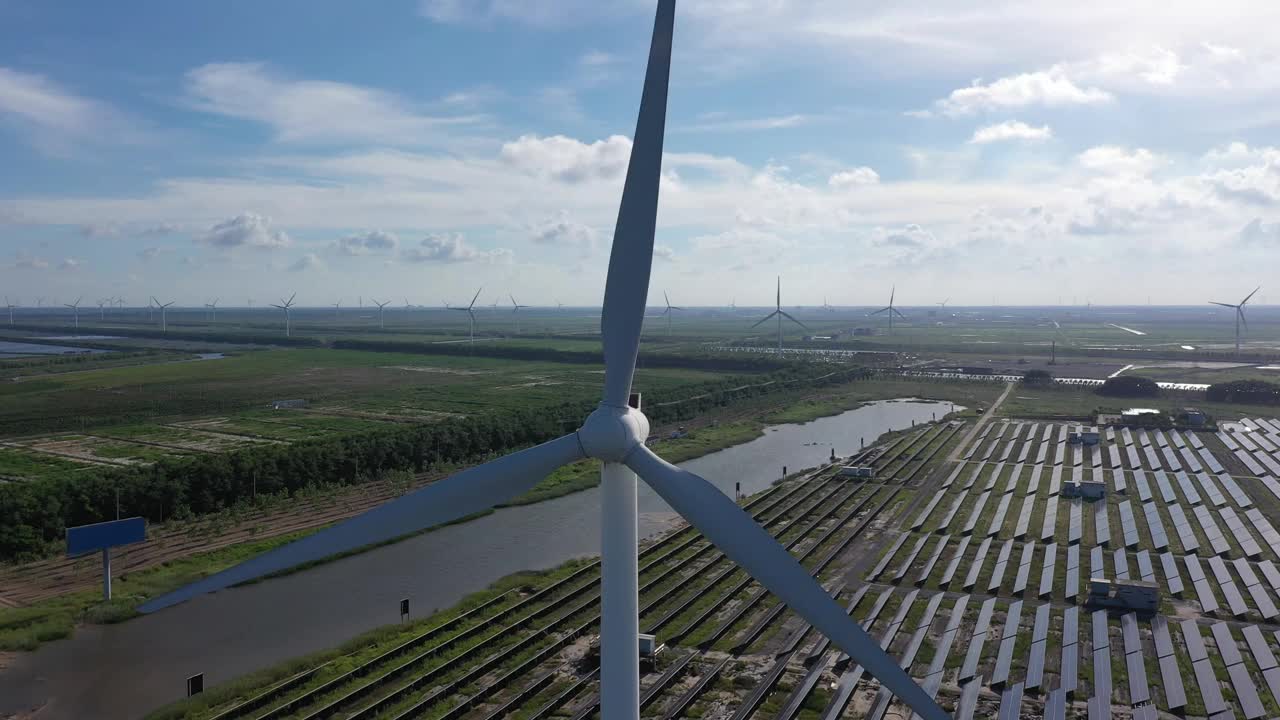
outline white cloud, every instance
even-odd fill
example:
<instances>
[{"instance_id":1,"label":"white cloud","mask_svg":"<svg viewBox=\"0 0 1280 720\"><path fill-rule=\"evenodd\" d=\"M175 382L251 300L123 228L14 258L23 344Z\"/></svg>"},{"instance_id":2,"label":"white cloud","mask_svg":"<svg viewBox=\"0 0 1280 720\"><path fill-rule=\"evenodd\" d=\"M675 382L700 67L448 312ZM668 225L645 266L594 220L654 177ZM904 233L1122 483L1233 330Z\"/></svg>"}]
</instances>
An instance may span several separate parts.
<instances>
[{"instance_id":1,"label":"white cloud","mask_svg":"<svg viewBox=\"0 0 1280 720\"><path fill-rule=\"evenodd\" d=\"M533 228L532 240L537 244L574 247L589 251L594 248L597 238L597 233L593 228L570 219L567 212L561 212L556 216Z\"/></svg>"},{"instance_id":2,"label":"white cloud","mask_svg":"<svg viewBox=\"0 0 1280 720\"><path fill-rule=\"evenodd\" d=\"M39 270L48 269L50 265L48 261L41 257L31 255L23 251L20 251L15 254L15 260L12 266L15 269Z\"/></svg>"},{"instance_id":3,"label":"white cloud","mask_svg":"<svg viewBox=\"0 0 1280 720\"><path fill-rule=\"evenodd\" d=\"M361 234L356 234L347 236L334 241L333 246L339 253L346 255L353 256L393 252L398 246L399 241L396 235L379 230L374 230Z\"/></svg>"},{"instance_id":4,"label":"white cloud","mask_svg":"<svg viewBox=\"0 0 1280 720\"><path fill-rule=\"evenodd\" d=\"M83 263L81 260L74 258L66 258L59 263L58 270L69 271L77 270L83 267Z\"/></svg>"},{"instance_id":5,"label":"white cloud","mask_svg":"<svg viewBox=\"0 0 1280 720\"><path fill-rule=\"evenodd\" d=\"M721 119L718 114L712 119L708 119L692 124L674 127L673 130L688 132L726 132L768 130L792 128L810 124L815 120L814 116L803 114L794 114L753 118L733 119Z\"/></svg>"},{"instance_id":6,"label":"white cloud","mask_svg":"<svg viewBox=\"0 0 1280 720\"><path fill-rule=\"evenodd\" d=\"M306 253L298 258L288 269L292 272L300 272L318 269L323 267L323 263L315 253Z\"/></svg>"},{"instance_id":7,"label":"white cloud","mask_svg":"<svg viewBox=\"0 0 1280 720\"><path fill-rule=\"evenodd\" d=\"M1106 174L1125 174L1146 175L1165 164L1166 159L1144 148L1138 148L1132 151L1126 148L1117 146L1098 146L1089 149L1079 155L1077 159L1080 165L1084 168Z\"/></svg>"},{"instance_id":8,"label":"white cloud","mask_svg":"<svg viewBox=\"0 0 1280 720\"><path fill-rule=\"evenodd\" d=\"M499 263L510 261L512 254L510 250L500 248L488 251L482 251L467 243L459 233L429 235L420 242L419 246L402 249L400 255L401 261L413 263L453 263L476 262Z\"/></svg>"},{"instance_id":9,"label":"white cloud","mask_svg":"<svg viewBox=\"0 0 1280 720\"><path fill-rule=\"evenodd\" d=\"M503 145L500 156L502 160L526 172L570 183L616 179L624 173L629 159L631 144L630 138L618 135L588 143L560 135L545 137L526 135Z\"/></svg>"},{"instance_id":10,"label":"white cloud","mask_svg":"<svg viewBox=\"0 0 1280 720\"><path fill-rule=\"evenodd\" d=\"M653 251L653 258L661 260L671 262L676 259L676 254L673 248L667 245L655 244Z\"/></svg>"},{"instance_id":11,"label":"white cloud","mask_svg":"<svg viewBox=\"0 0 1280 720\"><path fill-rule=\"evenodd\" d=\"M267 249L289 247L292 243L286 232L271 229L271 219L254 213L244 213L215 225L195 241L199 243L222 249L230 249L240 247L251 247Z\"/></svg>"},{"instance_id":12,"label":"white cloud","mask_svg":"<svg viewBox=\"0 0 1280 720\"><path fill-rule=\"evenodd\" d=\"M262 63L216 63L199 67L187 72L187 92L194 106L204 111L258 122L271 126L279 140L287 142L326 142L365 141L404 145L422 145L440 138L451 126L476 122L477 118L469 116L433 117L421 112L399 96L382 90L339 82L291 79L273 73Z\"/></svg>"},{"instance_id":13,"label":"white cloud","mask_svg":"<svg viewBox=\"0 0 1280 720\"><path fill-rule=\"evenodd\" d=\"M617 62L619 58L611 53L595 50L586 53L579 59L579 63L585 66L594 67L609 65Z\"/></svg>"},{"instance_id":14,"label":"white cloud","mask_svg":"<svg viewBox=\"0 0 1280 720\"><path fill-rule=\"evenodd\" d=\"M1047 70L1020 74L1001 78L987 84L976 82L970 86L952 91L949 96L936 102L935 106L942 114L953 117L973 114L977 112L1034 106L1048 106L1089 105L1109 102L1114 98L1110 93L1095 87L1080 88L1060 65Z\"/></svg>"},{"instance_id":15,"label":"white cloud","mask_svg":"<svg viewBox=\"0 0 1280 720\"><path fill-rule=\"evenodd\" d=\"M1255 218L1240 230L1238 238L1241 243L1247 245L1255 245L1267 247L1280 247L1280 223L1263 223L1260 218Z\"/></svg>"},{"instance_id":16,"label":"white cloud","mask_svg":"<svg viewBox=\"0 0 1280 720\"><path fill-rule=\"evenodd\" d=\"M1042 141L1052 138L1052 132L1049 126L1034 127L1020 121L1006 121L1002 123L982 127L976 130L969 142L973 144L986 144L1012 140L1035 141Z\"/></svg>"},{"instance_id":17,"label":"white cloud","mask_svg":"<svg viewBox=\"0 0 1280 720\"><path fill-rule=\"evenodd\" d=\"M881 181L879 175L873 168L861 166L852 169L839 171L831 175L828 179L828 184L832 189L842 190L854 187L877 184Z\"/></svg>"},{"instance_id":18,"label":"white cloud","mask_svg":"<svg viewBox=\"0 0 1280 720\"><path fill-rule=\"evenodd\" d=\"M596 0L560 0L551 3L535 2L526 2L522 0L419 0L419 12L425 17L435 22L455 24L462 23L487 23L495 21L512 21L539 27L557 27L579 23L615 11L609 3L600 3Z\"/></svg>"},{"instance_id":19,"label":"white cloud","mask_svg":"<svg viewBox=\"0 0 1280 720\"><path fill-rule=\"evenodd\" d=\"M0 115L8 115L31 123L40 128L69 133L80 134L92 131L96 123L107 110L104 106L64 90L43 76L25 73L0 66Z\"/></svg>"}]
</instances>

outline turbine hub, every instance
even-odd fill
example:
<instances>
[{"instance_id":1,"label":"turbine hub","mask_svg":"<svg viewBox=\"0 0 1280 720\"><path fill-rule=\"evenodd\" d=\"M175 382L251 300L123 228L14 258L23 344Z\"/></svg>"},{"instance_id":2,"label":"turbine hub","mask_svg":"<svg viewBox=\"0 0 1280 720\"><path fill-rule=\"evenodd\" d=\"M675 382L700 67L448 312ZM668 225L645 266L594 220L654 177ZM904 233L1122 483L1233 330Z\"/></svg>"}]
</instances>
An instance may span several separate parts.
<instances>
[{"instance_id":1,"label":"turbine hub","mask_svg":"<svg viewBox=\"0 0 1280 720\"><path fill-rule=\"evenodd\" d=\"M637 445L643 444L649 433L649 423L647 417L640 411L633 408L621 408L602 404L591 413L577 432L580 444L588 456L606 462L622 462Z\"/></svg>"}]
</instances>

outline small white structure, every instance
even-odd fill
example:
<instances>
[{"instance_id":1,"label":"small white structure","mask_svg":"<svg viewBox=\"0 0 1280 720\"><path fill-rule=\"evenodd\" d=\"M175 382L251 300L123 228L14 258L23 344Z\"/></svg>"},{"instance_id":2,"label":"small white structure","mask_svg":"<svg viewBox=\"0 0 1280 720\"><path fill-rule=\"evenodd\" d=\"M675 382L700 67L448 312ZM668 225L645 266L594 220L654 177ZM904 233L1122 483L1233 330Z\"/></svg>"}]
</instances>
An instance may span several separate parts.
<instances>
[{"instance_id":1,"label":"small white structure","mask_svg":"<svg viewBox=\"0 0 1280 720\"><path fill-rule=\"evenodd\" d=\"M874 471L872 467L868 466L846 466L841 468L838 474L841 477L845 477L857 479L870 479L874 477Z\"/></svg>"},{"instance_id":2,"label":"small white structure","mask_svg":"<svg viewBox=\"0 0 1280 720\"><path fill-rule=\"evenodd\" d=\"M271 404L273 410L306 408L308 406L308 402L303 399L289 399L285 400L274 400Z\"/></svg>"},{"instance_id":3,"label":"small white structure","mask_svg":"<svg viewBox=\"0 0 1280 720\"><path fill-rule=\"evenodd\" d=\"M1076 426L1076 428L1069 433L1068 441L1072 443L1076 443L1088 446L1098 445L1100 441L1100 433L1096 426L1087 427L1081 426Z\"/></svg>"},{"instance_id":4,"label":"small white structure","mask_svg":"<svg viewBox=\"0 0 1280 720\"><path fill-rule=\"evenodd\" d=\"M640 656L646 658L651 658L655 656L661 648L658 644L655 636L651 634L642 634L638 636L639 643L638 647Z\"/></svg>"}]
</instances>

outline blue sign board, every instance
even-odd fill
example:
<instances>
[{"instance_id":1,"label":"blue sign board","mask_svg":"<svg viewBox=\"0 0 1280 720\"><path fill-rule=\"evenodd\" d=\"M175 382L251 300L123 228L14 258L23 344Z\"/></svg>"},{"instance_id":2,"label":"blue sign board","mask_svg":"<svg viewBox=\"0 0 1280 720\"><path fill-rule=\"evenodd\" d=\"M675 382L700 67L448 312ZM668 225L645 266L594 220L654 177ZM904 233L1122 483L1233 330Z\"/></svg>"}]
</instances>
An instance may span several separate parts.
<instances>
[{"instance_id":1,"label":"blue sign board","mask_svg":"<svg viewBox=\"0 0 1280 720\"><path fill-rule=\"evenodd\" d=\"M121 545L136 543L145 540L146 534L145 520L141 517L123 519L69 528L66 531L67 556L72 557Z\"/></svg>"}]
</instances>

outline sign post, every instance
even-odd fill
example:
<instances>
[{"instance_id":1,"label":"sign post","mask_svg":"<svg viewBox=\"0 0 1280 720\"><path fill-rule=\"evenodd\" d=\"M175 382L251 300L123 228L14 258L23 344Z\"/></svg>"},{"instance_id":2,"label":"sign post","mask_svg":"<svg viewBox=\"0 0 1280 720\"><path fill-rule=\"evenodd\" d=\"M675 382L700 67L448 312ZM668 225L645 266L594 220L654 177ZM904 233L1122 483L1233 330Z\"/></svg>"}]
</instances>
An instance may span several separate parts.
<instances>
[{"instance_id":1,"label":"sign post","mask_svg":"<svg viewBox=\"0 0 1280 720\"><path fill-rule=\"evenodd\" d=\"M146 526L144 518L136 517L69 528L66 532L67 557L75 557L98 551L102 553L104 601L112 598L110 548L141 542L146 539Z\"/></svg>"},{"instance_id":2,"label":"sign post","mask_svg":"<svg viewBox=\"0 0 1280 720\"><path fill-rule=\"evenodd\" d=\"M400 600L400 607L401 621L403 622L407 621L409 614L409 598L404 598Z\"/></svg>"}]
</instances>

